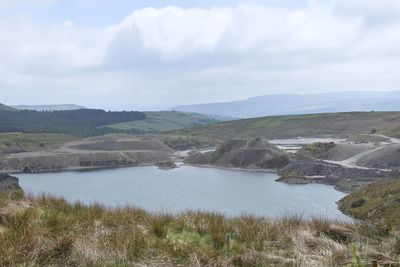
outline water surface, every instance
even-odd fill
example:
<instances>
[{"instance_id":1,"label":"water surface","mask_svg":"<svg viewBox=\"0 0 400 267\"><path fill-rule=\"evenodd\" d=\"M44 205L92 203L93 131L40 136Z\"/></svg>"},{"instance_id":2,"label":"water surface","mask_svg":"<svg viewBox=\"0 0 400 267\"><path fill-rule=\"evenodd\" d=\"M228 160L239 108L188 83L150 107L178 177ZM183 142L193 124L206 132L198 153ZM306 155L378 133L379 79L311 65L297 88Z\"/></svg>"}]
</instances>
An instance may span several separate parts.
<instances>
[{"instance_id":1,"label":"water surface","mask_svg":"<svg viewBox=\"0 0 400 267\"><path fill-rule=\"evenodd\" d=\"M20 178L20 184L25 191L35 194L45 193L62 197L71 202L80 201L86 204L96 202L113 207L130 205L154 212L166 212L177 213L189 210L215 211L230 216L239 215L245 213L268 217L279 217L294 214L301 214L305 217L322 216L332 218L344 219L348 218L339 211L335 202L346 195L335 190L331 186L315 184L305 185L291 185L275 182L277 177L276 173L260 172L249 172L185 166L172 170L161 170L152 166L138 167L80 172L66 172L16 175Z\"/></svg>"}]
</instances>

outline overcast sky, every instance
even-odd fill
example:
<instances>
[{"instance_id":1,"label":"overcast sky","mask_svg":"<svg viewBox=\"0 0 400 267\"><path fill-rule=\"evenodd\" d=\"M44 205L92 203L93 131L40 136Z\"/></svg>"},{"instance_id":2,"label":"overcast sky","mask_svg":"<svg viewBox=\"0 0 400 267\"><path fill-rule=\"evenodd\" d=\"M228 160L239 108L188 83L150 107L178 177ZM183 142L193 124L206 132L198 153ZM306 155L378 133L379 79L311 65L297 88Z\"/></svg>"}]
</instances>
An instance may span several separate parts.
<instances>
[{"instance_id":1,"label":"overcast sky","mask_svg":"<svg viewBox=\"0 0 400 267\"><path fill-rule=\"evenodd\" d=\"M36 104L73 103L92 107L116 110L143 110L167 108L174 105L235 100L263 94L324 92L354 90L371 90L384 91L400 89L400 0L266 0L262 1L194 0L169 1L161 0L0 0L0 101L9 104Z\"/></svg>"}]
</instances>

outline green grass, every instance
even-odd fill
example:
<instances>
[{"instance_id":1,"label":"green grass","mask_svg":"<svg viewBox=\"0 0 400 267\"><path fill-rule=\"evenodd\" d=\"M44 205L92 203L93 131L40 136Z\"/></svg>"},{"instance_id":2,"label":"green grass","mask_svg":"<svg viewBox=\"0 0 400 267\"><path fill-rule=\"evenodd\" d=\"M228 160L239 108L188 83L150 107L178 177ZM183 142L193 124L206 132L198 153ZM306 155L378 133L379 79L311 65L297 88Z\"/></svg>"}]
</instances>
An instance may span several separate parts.
<instances>
[{"instance_id":1,"label":"green grass","mask_svg":"<svg viewBox=\"0 0 400 267\"><path fill-rule=\"evenodd\" d=\"M173 111L162 111L160 112L145 112L146 116L146 120L119 123L105 126L107 127L119 130L134 130L140 132L163 132L186 128L195 126L208 124L217 122L217 120L211 118L206 115L194 113L188 113Z\"/></svg>"},{"instance_id":2,"label":"green grass","mask_svg":"<svg viewBox=\"0 0 400 267\"><path fill-rule=\"evenodd\" d=\"M248 215L230 218L215 213L189 212L178 215L172 215L164 213L151 214L139 209L131 208L108 209L96 204L86 206L79 203L69 205L65 200L48 197L28 197L0 200L0 266L244 266L351 266L352 262L369 263L375 254L398 261L398 232L393 230L384 237L370 225L345 223L318 218L306 221L300 216L295 216L272 220Z\"/></svg>"},{"instance_id":3,"label":"green grass","mask_svg":"<svg viewBox=\"0 0 400 267\"><path fill-rule=\"evenodd\" d=\"M40 134L12 133L0 133L0 153L22 152L27 151L41 151L56 148L66 143L77 139L78 138L63 134Z\"/></svg>"},{"instance_id":4,"label":"green grass","mask_svg":"<svg viewBox=\"0 0 400 267\"><path fill-rule=\"evenodd\" d=\"M384 224L388 227L400 226L400 180L394 180L392 181L378 182L366 186L342 199L340 203L341 208L347 213L358 219L364 220L368 220L375 223Z\"/></svg>"}]
</instances>

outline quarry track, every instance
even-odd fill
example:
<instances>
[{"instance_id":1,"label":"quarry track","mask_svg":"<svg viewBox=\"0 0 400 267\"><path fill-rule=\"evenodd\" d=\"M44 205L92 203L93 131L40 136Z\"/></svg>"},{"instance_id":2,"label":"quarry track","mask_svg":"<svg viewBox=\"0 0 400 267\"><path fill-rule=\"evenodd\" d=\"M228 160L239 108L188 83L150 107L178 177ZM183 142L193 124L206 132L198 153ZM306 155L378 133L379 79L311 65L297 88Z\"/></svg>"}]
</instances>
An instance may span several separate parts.
<instances>
[{"instance_id":1,"label":"quarry track","mask_svg":"<svg viewBox=\"0 0 400 267\"><path fill-rule=\"evenodd\" d=\"M71 142L64 145L60 148L49 151L28 152L8 154L3 157L0 161L0 172L30 172L53 171L77 169L99 168L108 167L106 168L154 164L157 162L171 159L175 155L175 151L156 138L150 137L144 137L113 135L108 136L92 138Z\"/></svg>"},{"instance_id":2,"label":"quarry track","mask_svg":"<svg viewBox=\"0 0 400 267\"><path fill-rule=\"evenodd\" d=\"M384 143L373 149L362 152L354 156L344 160L339 161L327 160L323 160L326 162L340 165L346 167L352 168L369 169L377 169L377 168L365 167L358 164L359 160L369 156L373 156L382 150L386 149L393 146L398 146L396 145L400 144L400 139L396 138L389 137L384 135L375 135L384 138L388 138L390 141L390 143ZM386 168L381 169L379 168L379 169L384 171L388 171L391 169L384 169Z\"/></svg>"}]
</instances>

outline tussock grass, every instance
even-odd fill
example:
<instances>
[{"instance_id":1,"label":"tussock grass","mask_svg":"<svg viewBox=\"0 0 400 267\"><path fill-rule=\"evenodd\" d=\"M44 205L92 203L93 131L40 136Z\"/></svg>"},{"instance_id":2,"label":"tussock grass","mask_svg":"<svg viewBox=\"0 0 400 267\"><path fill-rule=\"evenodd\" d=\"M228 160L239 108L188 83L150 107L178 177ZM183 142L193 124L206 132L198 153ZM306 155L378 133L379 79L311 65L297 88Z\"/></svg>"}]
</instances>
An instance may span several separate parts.
<instances>
[{"instance_id":1,"label":"tussock grass","mask_svg":"<svg viewBox=\"0 0 400 267\"><path fill-rule=\"evenodd\" d=\"M300 216L294 216L273 220L258 217L248 214L233 218L228 218L216 213L192 211L176 215L165 213L151 214L142 210L128 207L124 208L109 209L97 204L86 206L80 203L69 204L65 200L48 196L35 197L27 196L20 198L3 198L0 204L0 266L242 266L349 266L356 262L368 263L374 258L398 261L400 256L399 234L394 227L387 233L368 224L352 224L320 218L305 220Z\"/></svg>"}]
</instances>

